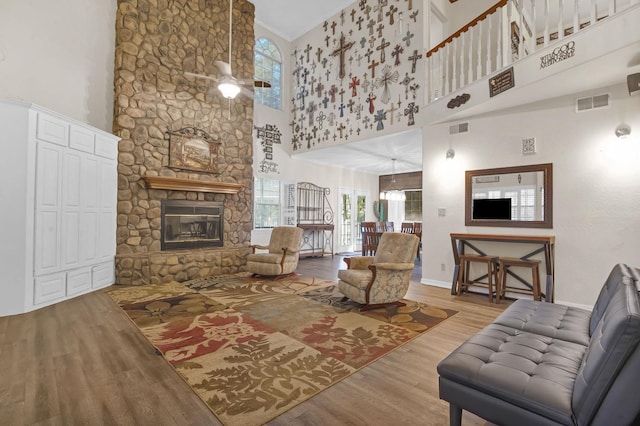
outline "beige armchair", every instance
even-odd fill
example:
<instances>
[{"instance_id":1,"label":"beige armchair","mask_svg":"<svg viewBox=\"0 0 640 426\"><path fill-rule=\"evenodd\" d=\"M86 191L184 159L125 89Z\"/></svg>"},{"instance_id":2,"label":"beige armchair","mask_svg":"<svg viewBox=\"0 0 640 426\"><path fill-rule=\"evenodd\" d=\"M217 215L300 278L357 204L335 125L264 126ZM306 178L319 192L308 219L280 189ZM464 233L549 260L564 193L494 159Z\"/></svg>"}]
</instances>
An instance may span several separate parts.
<instances>
[{"instance_id":1,"label":"beige armchair","mask_svg":"<svg viewBox=\"0 0 640 426\"><path fill-rule=\"evenodd\" d=\"M360 310L366 310L388 305L405 306L400 300L405 296L408 288L419 240L415 235L402 233L384 232L381 238L375 256L359 256L344 259L349 269L338 271L338 288L347 298L364 305Z\"/></svg>"},{"instance_id":2,"label":"beige armchair","mask_svg":"<svg viewBox=\"0 0 640 426\"><path fill-rule=\"evenodd\" d=\"M255 275L274 276L290 274L294 272L297 267L303 231L300 227L277 227L272 230L269 246L252 245L253 253L249 254L247 258L247 270ZM256 253L256 249L268 250L268 253Z\"/></svg>"}]
</instances>

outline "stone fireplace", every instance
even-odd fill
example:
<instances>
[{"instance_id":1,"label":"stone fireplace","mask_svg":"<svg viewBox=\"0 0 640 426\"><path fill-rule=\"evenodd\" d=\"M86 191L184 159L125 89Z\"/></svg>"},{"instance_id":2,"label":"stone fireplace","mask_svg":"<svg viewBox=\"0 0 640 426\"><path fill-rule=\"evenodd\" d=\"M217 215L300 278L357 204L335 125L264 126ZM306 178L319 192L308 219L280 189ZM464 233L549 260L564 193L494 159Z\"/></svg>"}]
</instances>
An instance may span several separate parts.
<instances>
[{"instance_id":1,"label":"stone fireplace","mask_svg":"<svg viewBox=\"0 0 640 426\"><path fill-rule=\"evenodd\" d=\"M196 2L189 0L119 0L116 21L114 133L119 136L116 283L135 285L187 280L199 277L239 272L245 269L252 226L252 160L253 100L240 96L228 103L208 81L185 76L185 71L218 76L215 60L228 57L228 45L219 42L228 38L229 3L221 0L207 0ZM215 246L166 246L162 215L164 204L175 202L213 203L220 206L220 225ZM184 170L170 165L170 133L187 127L202 130L218 143L215 171ZM234 25L232 59L234 74L241 78L253 77L254 6L246 0L234 0ZM172 237L187 237L187 231L175 223L172 227ZM193 224L193 236L197 236L197 224Z\"/></svg>"}]
</instances>

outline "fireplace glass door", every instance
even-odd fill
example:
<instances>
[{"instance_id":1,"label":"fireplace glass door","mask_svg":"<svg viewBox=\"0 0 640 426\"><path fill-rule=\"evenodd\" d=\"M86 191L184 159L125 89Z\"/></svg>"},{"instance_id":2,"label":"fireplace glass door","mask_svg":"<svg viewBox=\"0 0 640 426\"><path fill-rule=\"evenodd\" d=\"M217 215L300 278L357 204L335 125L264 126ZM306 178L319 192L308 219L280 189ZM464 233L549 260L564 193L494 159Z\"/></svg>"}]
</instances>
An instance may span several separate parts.
<instances>
[{"instance_id":1,"label":"fireplace glass door","mask_svg":"<svg viewBox=\"0 0 640 426\"><path fill-rule=\"evenodd\" d=\"M223 203L214 202L171 200L162 200L162 218L161 223L162 229L161 250L168 250L213 247L223 247Z\"/></svg>"}]
</instances>

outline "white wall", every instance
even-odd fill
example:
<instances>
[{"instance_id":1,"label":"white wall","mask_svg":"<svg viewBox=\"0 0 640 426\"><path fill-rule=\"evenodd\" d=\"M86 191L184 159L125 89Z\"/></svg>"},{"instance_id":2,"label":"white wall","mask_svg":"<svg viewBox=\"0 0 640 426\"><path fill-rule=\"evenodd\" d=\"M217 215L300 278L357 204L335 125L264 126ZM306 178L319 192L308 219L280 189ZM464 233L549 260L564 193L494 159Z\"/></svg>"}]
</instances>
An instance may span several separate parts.
<instances>
[{"instance_id":1,"label":"white wall","mask_svg":"<svg viewBox=\"0 0 640 426\"><path fill-rule=\"evenodd\" d=\"M256 102L254 106L254 126L263 127L268 124L276 126L281 133L281 144L273 147L273 161L277 166L277 171L260 172L260 164L265 158L264 153L254 130L254 176L278 179L284 182L310 182L320 186L330 188L329 202L334 212L334 224L337 224L339 188L350 188L370 192L369 200L372 204L377 197L378 191L378 176L335 167L330 167L292 158L291 130L290 121L290 92L289 77L291 73L291 44L279 36L256 24L255 29L255 38L266 37L277 44L283 57L283 66L284 86L282 90L283 110L278 110L264 106ZM270 234L270 230L257 230L252 233L252 244L267 244ZM374 220L373 210L371 206L367 208L367 220ZM337 248L337 225L334 234L334 248Z\"/></svg>"},{"instance_id":2,"label":"white wall","mask_svg":"<svg viewBox=\"0 0 640 426\"><path fill-rule=\"evenodd\" d=\"M495 4L498 0L474 0L473 2L465 1L458 1L454 3L440 1L433 1L445 15L447 18L447 23L445 31L445 38L447 38Z\"/></svg>"},{"instance_id":3,"label":"white wall","mask_svg":"<svg viewBox=\"0 0 640 426\"><path fill-rule=\"evenodd\" d=\"M456 232L500 234L556 235L555 301L592 306L604 281L614 264L622 262L636 267L640 266L640 172L640 156L640 97L629 97L625 84L594 91L534 104L527 107L469 120L470 133L448 136L448 124L427 126L424 132L423 213L424 217L423 282L449 285L452 281L453 261L449 233ZM464 227L464 171L468 170L542 163L553 163L554 184L553 191L553 229ZM575 98L611 92L611 107L579 113L575 112ZM536 137L537 154L526 156L521 155L521 139ZM613 131L622 122L632 127L632 136L625 140L616 139ZM456 153L454 160L446 162L445 153L451 143ZM437 217L437 208L446 208L446 217ZM445 264L445 271L441 272L441 264Z\"/></svg>"},{"instance_id":4,"label":"white wall","mask_svg":"<svg viewBox=\"0 0 640 426\"><path fill-rule=\"evenodd\" d=\"M0 98L10 98L34 103L110 132L112 127L113 103L113 75L114 65L116 0L87 1L81 0L41 1L27 0L1 0L0 5Z\"/></svg>"}]
</instances>

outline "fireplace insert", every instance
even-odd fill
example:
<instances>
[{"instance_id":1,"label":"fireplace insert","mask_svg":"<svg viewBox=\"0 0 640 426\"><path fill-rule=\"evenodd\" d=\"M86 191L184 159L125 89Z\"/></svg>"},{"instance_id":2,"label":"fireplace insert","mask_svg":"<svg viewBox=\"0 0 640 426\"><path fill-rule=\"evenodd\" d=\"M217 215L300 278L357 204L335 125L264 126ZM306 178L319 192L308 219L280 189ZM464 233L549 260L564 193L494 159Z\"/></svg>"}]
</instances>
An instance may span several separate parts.
<instances>
[{"instance_id":1,"label":"fireplace insert","mask_svg":"<svg viewBox=\"0 0 640 426\"><path fill-rule=\"evenodd\" d=\"M162 200L161 207L161 250L185 249L223 246L223 204L218 202L175 200Z\"/></svg>"}]
</instances>

